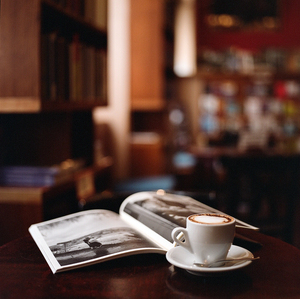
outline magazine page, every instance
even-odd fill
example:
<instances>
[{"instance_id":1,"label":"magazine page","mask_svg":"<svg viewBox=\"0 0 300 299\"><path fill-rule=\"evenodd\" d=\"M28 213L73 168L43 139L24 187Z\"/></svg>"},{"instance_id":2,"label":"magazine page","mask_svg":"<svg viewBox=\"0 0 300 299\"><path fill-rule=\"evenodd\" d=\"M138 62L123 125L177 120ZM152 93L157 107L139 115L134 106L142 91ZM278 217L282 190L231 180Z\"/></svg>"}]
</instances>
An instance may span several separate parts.
<instances>
[{"instance_id":1,"label":"magazine page","mask_svg":"<svg viewBox=\"0 0 300 299\"><path fill-rule=\"evenodd\" d=\"M62 217L30 226L29 231L50 267L53 273L64 271L104 261L118 257L140 253L164 253L166 252L154 243L148 240L122 220L119 215L111 211L105 210L90 210Z\"/></svg>"},{"instance_id":2,"label":"magazine page","mask_svg":"<svg viewBox=\"0 0 300 299\"><path fill-rule=\"evenodd\" d=\"M207 213L219 213L224 214L222 212L193 199L191 197L167 193L160 190L156 192L142 192L136 193L128 197L122 204L120 208L120 216L133 227L140 231L143 235L147 235L150 239L156 242L163 248L167 250L174 246L173 241L171 237L171 233L174 228L179 226L184 227L186 226L186 219L190 214ZM236 219L236 226L257 230L258 228Z\"/></svg>"}]
</instances>

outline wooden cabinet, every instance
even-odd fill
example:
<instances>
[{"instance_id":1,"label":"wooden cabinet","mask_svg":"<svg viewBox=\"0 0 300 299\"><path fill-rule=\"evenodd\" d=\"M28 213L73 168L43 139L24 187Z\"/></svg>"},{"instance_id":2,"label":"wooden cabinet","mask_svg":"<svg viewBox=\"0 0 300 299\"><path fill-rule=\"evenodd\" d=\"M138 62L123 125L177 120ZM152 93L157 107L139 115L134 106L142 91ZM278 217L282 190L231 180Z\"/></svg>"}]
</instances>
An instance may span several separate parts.
<instances>
[{"instance_id":1,"label":"wooden cabinet","mask_svg":"<svg viewBox=\"0 0 300 299\"><path fill-rule=\"evenodd\" d=\"M161 110L164 106L164 57L163 53L164 39L163 33L164 7L164 1L156 0L152 1L142 0L131 0L131 104L132 110Z\"/></svg>"},{"instance_id":2,"label":"wooden cabinet","mask_svg":"<svg viewBox=\"0 0 300 299\"><path fill-rule=\"evenodd\" d=\"M164 144L166 103L164 95L165 84L164 65L164 1L156 0L152 1L144 0L131 0L131 24L130 28L131 32L131 129L132 133L146 133L137 142L134 134L135 141L131 143L131 176L137 176L157 175L165 172L164 162L165 158ZM152 138L148 139L147 136L153 136L154 133L158 135L159 142L152 142Z\"/></svg>"}]
</instances>

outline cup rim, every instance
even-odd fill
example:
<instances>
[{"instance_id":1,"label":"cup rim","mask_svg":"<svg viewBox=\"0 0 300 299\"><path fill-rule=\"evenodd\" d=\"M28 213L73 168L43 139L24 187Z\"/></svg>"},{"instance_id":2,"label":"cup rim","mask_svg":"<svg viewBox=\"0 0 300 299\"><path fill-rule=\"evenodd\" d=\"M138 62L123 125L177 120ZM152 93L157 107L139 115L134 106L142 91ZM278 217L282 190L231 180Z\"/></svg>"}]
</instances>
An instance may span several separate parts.
<instances>
[{"instance_id":1,"label":"cup rim","mask_svg":"<svg viewBox=\"0 0 300 299\"><path fill-rule=\"evenodd\" d=\"M224 213L209 213L205 212L207 213L198 213L192 214L187 217L187 221L196 225L207 226L222 226L235 224L236 220L235 218L231 216ZM201 223L190 220L190 216L191 217L196 215L218 215L228 217L232 219L233 221L225 223Z\"/></svg>"}]
</instances>

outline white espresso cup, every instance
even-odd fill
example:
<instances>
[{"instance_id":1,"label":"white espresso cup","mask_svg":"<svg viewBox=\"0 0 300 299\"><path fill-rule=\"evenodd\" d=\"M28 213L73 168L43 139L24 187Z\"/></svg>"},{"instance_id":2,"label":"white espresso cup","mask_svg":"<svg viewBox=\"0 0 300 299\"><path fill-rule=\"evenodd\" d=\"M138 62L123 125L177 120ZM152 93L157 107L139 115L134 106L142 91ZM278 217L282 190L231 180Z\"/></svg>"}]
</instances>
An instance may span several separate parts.
<instances>
[{"instance_id":1,"label":"white espresso cup","mask_svg":"<svg viewBox=\"0 0 300 299\"><path fill-rule=\"evenodd\" d=\"M200 263L208 263L215 262L221 259L225 259L232 244L235 233L235 219L232 217L227 215L204 213L206 214L198 214L192 215L187 218L187 224L186 228L178 227L172 230L172 238L177 244L185 248L194 255L195 262Z\"/></svg>"}]
</instances>

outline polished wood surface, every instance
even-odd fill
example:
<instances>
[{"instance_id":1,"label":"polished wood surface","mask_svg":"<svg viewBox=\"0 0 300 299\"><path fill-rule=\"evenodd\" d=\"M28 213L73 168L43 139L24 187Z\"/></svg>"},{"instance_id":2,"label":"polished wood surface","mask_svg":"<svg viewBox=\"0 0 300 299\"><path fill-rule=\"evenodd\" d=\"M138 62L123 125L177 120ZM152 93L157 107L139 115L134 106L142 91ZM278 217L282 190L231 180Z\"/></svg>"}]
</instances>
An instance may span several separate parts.
<instances>
[{"instance_id":1,"label":"polished wood surface","mask_svg":"<svg viewBox=\"0 0 300 299\"><path fill-rule=\"evenodd\" d=\"M238 229L238 233L257 241L263 246L256 248L247 246L255 256L260 256L260 260L256 261L244 268L219 277L204 277L192 275L168 263L164 255L150 254L133 256L114 260L83 268L57 274L52 274L42 255L32 239L29 235L0 247L0 298L140 298L267 298L300 298L300 250L278 239L273 238L254 231ZM241 243L246 247L247 243Z\"/></svg>"}]
</instances>

